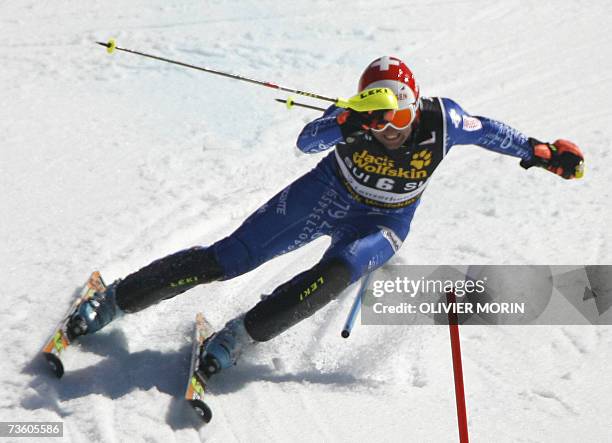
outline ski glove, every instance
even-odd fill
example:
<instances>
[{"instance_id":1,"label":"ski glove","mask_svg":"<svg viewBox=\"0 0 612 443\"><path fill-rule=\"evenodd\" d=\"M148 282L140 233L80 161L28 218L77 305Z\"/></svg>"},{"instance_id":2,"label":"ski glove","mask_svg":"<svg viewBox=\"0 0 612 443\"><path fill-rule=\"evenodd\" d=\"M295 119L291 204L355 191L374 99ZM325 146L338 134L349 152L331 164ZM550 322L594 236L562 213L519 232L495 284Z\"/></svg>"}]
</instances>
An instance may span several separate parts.
<instances>
[{"instance_id":1,"label":"ski glove","mask_svg":"<svg viewBox=\"0 0 612 443\"><path fill-rule=\"evenodd\" d=\"M343 137L345 138L359 131L366 131L380 123L388 121L387 119L392 119L395 111L391 110L379 110L363 112L358 112L351 109L347 109L336 116L336 120L341 130Z\"/></svg>"},{"instance_id":2,"label":"ski glove","mask_svg":"<svg viewBox=\"0 0 612 443\"><path fill-rule=\"evenodd\" d=\"M541 167L566 179L581 178L584 172L584 157L579 147L570 141L561 139L556 140L554 143L545 143L533 138L528 138L533 150L533 156L531 160L523 160L519 163L523 168L527 169L533 166Z\"/></svg>"}]
</instances>

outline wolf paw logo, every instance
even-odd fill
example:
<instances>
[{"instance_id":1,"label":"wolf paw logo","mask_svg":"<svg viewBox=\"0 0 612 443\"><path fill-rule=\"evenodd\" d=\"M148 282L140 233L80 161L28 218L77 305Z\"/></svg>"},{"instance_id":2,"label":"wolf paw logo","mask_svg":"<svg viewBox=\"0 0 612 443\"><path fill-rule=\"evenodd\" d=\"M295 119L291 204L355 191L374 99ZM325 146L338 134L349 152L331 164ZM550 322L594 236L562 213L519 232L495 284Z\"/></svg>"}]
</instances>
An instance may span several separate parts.
<instances>
[{"instance_id":1,"label":"wolf paw logo","mask_svg":"<svg viewBox=\"0 0 612 443\"><path fill-rule=\"evenodd\" d=\"M432 156L430 151L426 150L423 150L412 155L412 159L410 163L413 167L417 169L421 169L431 164L431 158Z\"/></svg>"}]
</instances>

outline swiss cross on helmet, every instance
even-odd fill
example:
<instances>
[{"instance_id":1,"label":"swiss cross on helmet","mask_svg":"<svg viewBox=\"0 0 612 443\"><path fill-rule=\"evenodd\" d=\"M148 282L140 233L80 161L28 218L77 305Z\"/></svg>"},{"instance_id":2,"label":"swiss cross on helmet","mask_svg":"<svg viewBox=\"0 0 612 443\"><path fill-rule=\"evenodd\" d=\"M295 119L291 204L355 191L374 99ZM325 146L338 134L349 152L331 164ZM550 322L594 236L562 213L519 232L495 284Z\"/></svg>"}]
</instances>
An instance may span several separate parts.
<instances>
[{"instance_id":1,"label":"swiss cross on helmet","mask_svg":"<svg viewBox=\"0 0 612 443\"><path fill-rule=\"evenodd\" d=\"M358 92L371 88L380 87L385 87L391 89L395 94L398 100L399 109L395 112L395 116L388 124L397 129L401 129L405 128L413 123L417 116L420 101L419 88L413 74L406 64L396 57L388 56L383 56L371 62L362 74L359 81ZM382 128L371 128L374 130L383 130L387 127L386 123Z\"/></svg>"}]
</instances>

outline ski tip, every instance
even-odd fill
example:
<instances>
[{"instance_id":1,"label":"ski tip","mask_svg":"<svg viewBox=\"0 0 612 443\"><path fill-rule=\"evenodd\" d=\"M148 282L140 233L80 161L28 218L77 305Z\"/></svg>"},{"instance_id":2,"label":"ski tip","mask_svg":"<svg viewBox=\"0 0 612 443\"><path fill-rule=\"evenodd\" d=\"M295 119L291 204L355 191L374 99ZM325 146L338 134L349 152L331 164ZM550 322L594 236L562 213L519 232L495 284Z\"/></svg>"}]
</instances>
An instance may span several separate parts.
<instances>
[{"instance_id":1,"label":"ski tip","mask_svg":"<svg viewBox=\"0 0 612 443\"><path fill-rule=\"evenodd\" d=\"M47 362L50 366L54 372L57 378L61 378L63 376L64 372L64 368L62 363L60 359L55 355L51 353L44 353L44 356Z\"/></svg>"},{"instance_id":2,"label":"ski tip","mask_svg":"<svg viewBox=\"0 0 612 443\"><path fill-rule=\"evenodd\" d=\"M205 423L209 423L212 419L212 412L210 408L202 400L189 400L190 405Z\"/></svg>"}]
</instances>

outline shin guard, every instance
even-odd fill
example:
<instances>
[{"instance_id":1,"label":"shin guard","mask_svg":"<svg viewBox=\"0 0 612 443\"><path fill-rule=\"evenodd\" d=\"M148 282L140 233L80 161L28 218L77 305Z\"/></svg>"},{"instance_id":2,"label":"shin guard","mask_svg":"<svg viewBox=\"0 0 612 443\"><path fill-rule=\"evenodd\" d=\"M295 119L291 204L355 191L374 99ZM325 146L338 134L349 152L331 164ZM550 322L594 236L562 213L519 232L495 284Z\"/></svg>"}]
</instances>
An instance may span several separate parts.
<instances>
[{"instance_id":1,"label":"shin guard","mask_svg":"<svg viewBox=\"0 0 612 443\"><path fill-rule=\"evenodd\" d=\"M320 263L309 270L298 275L288 282L280 286L270 295L261 301L248 312L245 317L245 327L250 336L257 341L268 341L304 319L309 317L336 297L351 283L351 272L349 267L342 259L334 258Z\"/></svg>"},{"instance_id":2,"label":"shin guard","mask_svg":"<svg viewBox=\"0 0 612 443\"><path fill-rule=\"evenodd\" d=\"M193 247L170 255L155 261L145 267L121 280L116 287L116 304L123 311L129 313L137 312L162 300L171 298L200 284L220 279L223 273L211 249L199 247Z\"/></svg>"}]
</instances>

